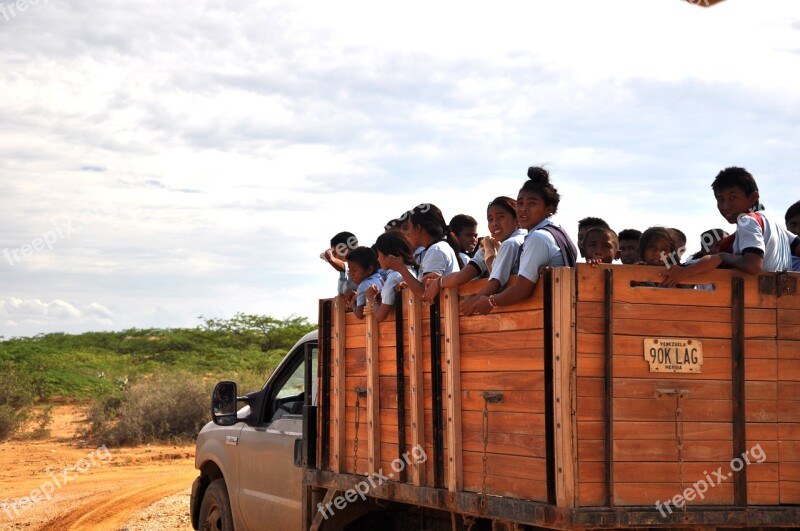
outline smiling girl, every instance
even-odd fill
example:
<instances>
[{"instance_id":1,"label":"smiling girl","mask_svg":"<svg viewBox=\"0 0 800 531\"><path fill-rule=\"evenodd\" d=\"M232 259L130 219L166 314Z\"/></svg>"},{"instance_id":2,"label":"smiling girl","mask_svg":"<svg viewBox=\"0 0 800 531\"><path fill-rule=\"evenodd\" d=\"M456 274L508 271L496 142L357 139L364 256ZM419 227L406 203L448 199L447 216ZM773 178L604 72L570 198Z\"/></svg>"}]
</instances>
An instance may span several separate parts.
<instances>
[{"instance_id":1,"label":"smiling girl","mask_svg":"<svg viewBox=\"0 0 800 531\"><path fill-rule=\"evenodd\" d=\"M469 306L462 308L464 314L487 314L497 307L515 304L531 296L539 277L539 269L544 266L556 267L567 266L574 267L578 250L564 230L549 218L557 211L560 198L558 191L549 183L549 173L541 167L530 167L528 171L528 179L519 192L516 204L517 219L521 228L529 231L522 246L522 252L519 262L519 275L514 283L498 294L476 296Z\"/></svg>"}]
</instances>

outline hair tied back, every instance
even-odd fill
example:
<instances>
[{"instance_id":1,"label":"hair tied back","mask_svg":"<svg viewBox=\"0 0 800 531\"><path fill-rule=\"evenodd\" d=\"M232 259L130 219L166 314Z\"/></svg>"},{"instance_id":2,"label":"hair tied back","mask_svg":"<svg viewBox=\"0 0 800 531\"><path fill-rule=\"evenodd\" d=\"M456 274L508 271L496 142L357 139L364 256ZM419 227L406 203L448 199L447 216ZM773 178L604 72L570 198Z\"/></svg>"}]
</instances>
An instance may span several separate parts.
<instances>
[{"instance_id":1,"label":"hair tied back","mask_svg":"<svg viewBox=\"0 0 800 531\"><path fill-rule=\"evenodd\" d=\"M549 173L544 168L537 166L530 166L527 172L528 178L536 184L547 185L549 184Z\"/></svg>"}]
</instances>

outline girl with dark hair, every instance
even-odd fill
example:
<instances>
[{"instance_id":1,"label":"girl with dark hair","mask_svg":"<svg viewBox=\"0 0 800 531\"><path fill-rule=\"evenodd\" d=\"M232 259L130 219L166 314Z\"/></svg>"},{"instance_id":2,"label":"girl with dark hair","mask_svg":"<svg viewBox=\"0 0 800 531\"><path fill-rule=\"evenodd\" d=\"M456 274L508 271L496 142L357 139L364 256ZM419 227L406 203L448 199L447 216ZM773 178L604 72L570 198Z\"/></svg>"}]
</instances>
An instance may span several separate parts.
<instances>
[{"instance_id":1,"label":"girl with dark hair","mask_svg":"<svg viewBox=\"0 0 800 531\"><path fill-rule=\"evenodd\" d=\"M367 305L372 311L379 322L385 320L389 315L395 303L395 293L403 280L401 273L388 267L388 256L394 256L401 259L405 269L413 276L417 275L418 266L413 257L412 245L407 236L398 230L392 230L379 235L373 247L377 254L379 264L387 273L382 289L377 285L370 286L366 292Z\"/></svg>"},{"instance_id":2,"label":"girl with dark hair","mask_svg":"<svg viewBox=\"0 0 800 531\"><path fill-rule=\"evenodd\" d=\"M430 301L434 300L440 289L459 286L477 278L489 276L489 282L480 290L479 295L489 295L499 292L508 281L509 276L517 273L520 254L519 250L527 233L526 229L520 229L518 224L516 210L516 201L508 197L501 196L494 199L487 207L487 219L490 237L501 243L491 271L483 248L479 249L473 258L461 271L442 277L437 281L429 283L425 293L425 300ZM466 300L465 304L471 302L474 298Z\"/></svg>"},{"instance_id":3,"label":"girl with dark hair","mask_svg":"<svg viewBox=\"0 0 800 531\"><path fill-rule=\"evenodd\" d=\"M403 265L402 259L396 256L388 257L387 264L390 269L400 272L408 287L417 296L422 297L424 293L425 283L434 280L438 277L460 270L460 264L457 254L458 248L439 208L431 204L421 204L410 211L408 236L413 248L423 247L419 258L420 268L416 278Z\"/></svg>"},{"instance_id":4,"label":"girl with dark hair","mask_svg":"<svg viewBox=\"0 0 800 531\"><path fill-rule=\"evenodd\" d=\"M561 198L550 182L548 172L540 167L529 167L527 180L519 191L516 209L518 222L521 228L529 230L522 246L522 252L519 262L519 273L516 281L499 294L486 296L475 297L471 304L461 309L463 314L487 314L497 307L511 305L526 299L531 296L539 277L539 269L544 266L555 267L574 267L578 251L564 230L549 218L556 213Z\"/></svg>"}]
</instances>

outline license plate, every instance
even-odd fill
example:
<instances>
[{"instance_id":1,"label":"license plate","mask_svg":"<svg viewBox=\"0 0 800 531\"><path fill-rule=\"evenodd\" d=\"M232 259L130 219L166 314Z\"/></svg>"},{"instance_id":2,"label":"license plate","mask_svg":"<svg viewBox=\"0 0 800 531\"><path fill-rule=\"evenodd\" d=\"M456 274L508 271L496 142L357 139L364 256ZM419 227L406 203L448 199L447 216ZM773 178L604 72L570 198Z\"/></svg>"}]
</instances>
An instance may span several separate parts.
<instances>
[{"instance_id":1,"label":"license plate","mask_svg":"<svg viewBox=\"0 0 800 531\"><path fill-rule=\"evenodd\" d=\"M702 341L694 339L664 338L644 338L644 358L649 364L650 372L697 373L701 372L703 361L703 352Z\"/></svg>"}]
</instances>

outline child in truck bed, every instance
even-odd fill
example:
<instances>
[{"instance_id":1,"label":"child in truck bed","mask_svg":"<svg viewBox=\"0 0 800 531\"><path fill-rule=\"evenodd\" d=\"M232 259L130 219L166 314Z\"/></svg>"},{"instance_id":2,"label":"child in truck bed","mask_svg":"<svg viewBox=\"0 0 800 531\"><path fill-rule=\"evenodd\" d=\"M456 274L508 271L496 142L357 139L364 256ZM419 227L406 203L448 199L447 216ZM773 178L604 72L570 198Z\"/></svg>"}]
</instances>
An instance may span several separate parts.
<instances>
[{"instance_id":1,"label":"child in truck bed","mask_svg":"<svg viewBox=\"0 0 800 531\"><path fill-rule=\"evenodd\" d=\"M786 271L792 268L792 255L800 246L800 239L780 225L776 223L763 211L756 182L752 175L743 168L737 167L730 167L721 171L712 183L712 187L720 214L730 223L736 225L736 232L720 244L720 250L718 254L704 256L695 262L683 268L672 267L661 273L664 278L663 285L673 286L688 277L712 270L723 265L743 271L750 274L756 274L762 271Z\"/></svg>"},{"instance_id":2,"label":"child in truck bed","mask_svg":"<svg viewBox=\"0 0 800 531\"><path fill-rule=\"evenodd\" d=\"M350 278L357 285L356 296L356 300L353 309L354 314L360 319L364 319L364 308L366 304L366 292L371 285L375 285L380 288L383 284L382 278L378 272L379 266L377 255L373 249L365 247L357 247L348 254L347 260Z\"/></svg>"},{"instance_id":3,"label":"child in truck bed","mask_svg":"<svg viewBox=\"0 0 800 531\"><path fill-rule=\"evenodd\" d=\"M412 276L417 276L418 266L414 259L410 241L401 231L393 230L381 234L377 239L373 247L377 254L378 262L387 274L382 288L375 284L371 285L366 292L367 306L371 308L373 313L379 322L385 320L389 315L395 303L396 292L403 282L403 277L399 272L388 268L388 256L394 256L400 258L405 267Z\"/></svg>"},{"instance_id":4,"label":"child in truck bed","mask_svg":"<svg viewBox=\"0 0 800 531\"><path fill-rule=\"evenodd\" d=\"M564 230L549 218L556 213L561 197L549 181L549 173L541 167L529 167L528 172L528 179L520 190L517 199L517 217L520 227L529 231L523 243L517 280L497 295L475 297L469 313L487 314L497 307L514 304L530 297L539 278L539 269L544 266L557 267L567 266L574 268L578 252L576 247Z\"/></svg>"},{"instance_id":5,"label":"child in truck bed","mask_svg":"<svg viewBox=\"0 0 800 531\"><path fill-rule=\"evenodd\" d=\"M410 290L418 297L422 297L427 282L435 280L439 277L460 270L457 245L449 229L439 208L432 204L421 204L410 211L408 236L413 248L417 249L422 248L417 260L420 265L419 272L415 278L404 265L401 258L394 256L388 257L386 265L391 269L400 273Z\"/></svg>"},{"instance_id":6,"label":"child in truck bed","mask_svg":"<svg viewBox=\"0 0 800 531\"><path fill-rule=\"evenodd\" d=\"M508 197L501 196L494 199L487 207L487 219L490 236L493 240L500 242L496 257L490 262L493 257L486 258L485 248L479 249L473 258L461 271L444 276L437 282L431 282L428 286L425 293L425 300L430 302L434 300L441 288L454 287L464 284L476 278L488 276L490 281L479 291L478 295L490 295L499 292L507 283L510 276L517 273L521 246L527 233L525 229L519 228L516 212L516 201ZM463 304L470 304L473 299L466 300ZM464 305L461 311L465 311Z\"/></svg>"}]
</instances>

